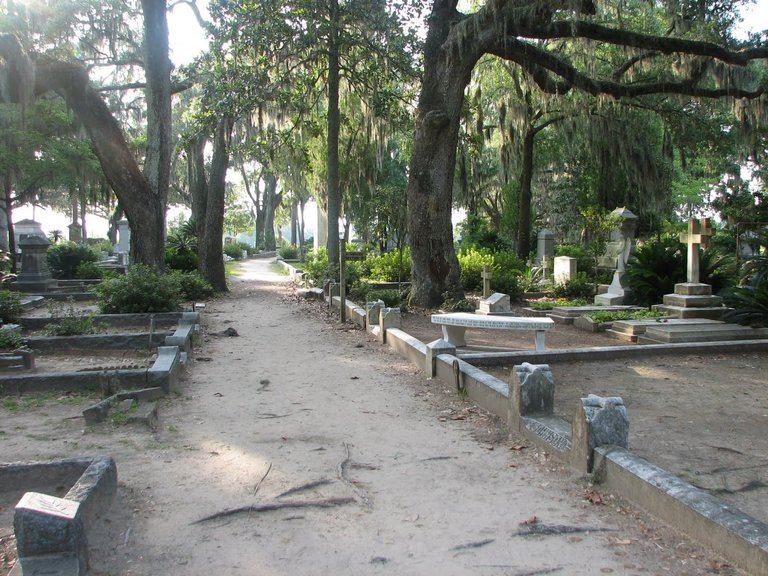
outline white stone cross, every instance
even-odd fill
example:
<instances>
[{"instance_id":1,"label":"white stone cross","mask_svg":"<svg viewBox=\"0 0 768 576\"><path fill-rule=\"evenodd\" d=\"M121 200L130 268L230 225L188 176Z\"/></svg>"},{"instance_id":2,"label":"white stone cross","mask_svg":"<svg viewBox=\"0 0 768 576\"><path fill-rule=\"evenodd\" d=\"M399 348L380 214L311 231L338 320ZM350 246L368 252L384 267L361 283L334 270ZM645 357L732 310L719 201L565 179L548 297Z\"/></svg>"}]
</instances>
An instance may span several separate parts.
<instances>
[{"instance_id":1,"label":"white stone cross","mask_svg":"<svg viewBox=\"0 0 768 576\"><path fill-rule=\"evenodd\" d=\"M491 287L492 271L488 265L483 265L483 269L481 275L483 282L483 298L488 298L491 294Z\"/></svg>"},{"instance_id":2,"label":"white stone cross","mask_svg":"<svg viewBox=\"0 0 768 576\"><path fill-rule=\"evenodd\" d=\"M712 230L709 223L709 218L703 218L699 221L695 219L689 219L688 232L680 234L680 240L687 244L687 283L700 283L700 259L699 246L706 248L710 236L712 236Z\"/></svg>"}]
</instances>

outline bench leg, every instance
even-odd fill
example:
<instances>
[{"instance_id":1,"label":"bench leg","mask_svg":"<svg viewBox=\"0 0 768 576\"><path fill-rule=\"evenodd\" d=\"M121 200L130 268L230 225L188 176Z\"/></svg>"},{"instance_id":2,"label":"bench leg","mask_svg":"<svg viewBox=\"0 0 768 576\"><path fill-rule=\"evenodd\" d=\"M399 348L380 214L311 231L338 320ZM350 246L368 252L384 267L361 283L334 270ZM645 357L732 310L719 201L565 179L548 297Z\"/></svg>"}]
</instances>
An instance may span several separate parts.
<instances>
[{"instance_id":1,"label":"bench leg","mask_svg":"<svg viewBox=\"0 0 768 576\"><path fill-rule=\"evenodd\" d=\"M545 340L546 332L538 330L535 333L535 345L536 351L541 351L545 350Z\"/></svg>"},{"instance_id":2,"label":"bench leg","mask_svg":"<svg viewBox=\"0 0 768 576\"><path fill-rule=\"evenodd\" d=\"M466 327L441 325L444 340L457 347L466 346L465 335Z\"/></svg>"}]
</instances>

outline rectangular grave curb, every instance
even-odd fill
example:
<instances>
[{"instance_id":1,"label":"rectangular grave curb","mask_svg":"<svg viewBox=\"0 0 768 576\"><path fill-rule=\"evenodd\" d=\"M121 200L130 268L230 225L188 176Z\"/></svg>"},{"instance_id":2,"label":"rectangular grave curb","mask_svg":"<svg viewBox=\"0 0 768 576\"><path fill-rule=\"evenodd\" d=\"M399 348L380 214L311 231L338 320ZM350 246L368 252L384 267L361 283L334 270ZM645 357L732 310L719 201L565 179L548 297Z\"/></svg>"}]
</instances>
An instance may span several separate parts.
<instances>
[{"instance_id":1,"label":"rectangular grave curb","mask_svg":"<svg viewBox=\"0 0 768 576\"><path fill-rule=\"evenodd\" d=\"M122 349L133 350L146 349L163 345L168 337L172 336L174 332L164 332L101 335L97 334L91 335L67 336L39 336L29 337L25 339L28 346L34 350L46 351L73 350L118 350Z\"/></svg>"},{"instance_id":2,"label":"rectangular grave curb","mask_svg":"<svg viewBox=\"0 0 768 576\"><path fill-rule=\"evenodd\" d=\"M143 369L72 372L55 372L44 374L5 375L0 380L0 395L17 395L54 390L68 391L89 390L100 390L108 394L124 389L136 389L160 387L167 393L177 384L181 369L181 356L178 346L159 346L158 356L152 367Z\"/></svg>"},{"instance_id":3,"label":"rectangular grave curb","mask_svg":"<svg viewBox=\"0 0 768 576\"><path fill-rule=\"evenodd\" d=\"M176 324L185 316L189 314L195 314L195 322L200 322L200 315L196 312L168 312L166 313L142 313L120 314L100 314L94 315L94 322L108 325L114 327L121 327L148 325L154 319L156 325L165 325ZM41 329L51 323L61 319L46 317L23 317L18 322L24 329L35 330Z\"/></svg>"},{"instance_id":4,"label":"rectangular grave curb","mask_svg":"<svg viewBox=\"0 0 768 576\"><path fill-rule=\"evenodd\" d=\"M700 489L695 487L657 466L622 448L605 446L596 448L594 482L622 495L752 573L768 574L768 525L748 515Z\"/></svg>"},{"instance_id":5,"label":"rectangular grave curb","mask_svg":"<svg viewBox=\"0 0 768 576\"><path fill-rule=\"evenodd\" d=\"M686 483L677 477L623 449L602 446L595 450L596 466L592 478L595 483L600 482L624 498L647 510L693 538L712 547L724 557L755 574L768 574L768 526L720 500ZM511 426L508 384L486 373L468 362L482 360L487 364L548 363L555 361L591 360L638 355L640 350L649 355L705 352L709 350L741 352L751 350L768 350L768 341L751 341L687 344L606 347L593 350L548 350L540 352L526 351L511 353L462 354L461 358L448 354L438 355L436 365L436 377L450 386L456 386L457 376L469 398L485 409L505 420ZM423 368L426 361L426 345L402 330L392 329L386 343L418 367ZM549 444L540 433L539 418L527 416L521 430L524 437L564 459L568 455L559 447ZM550 422L542 422L544 427L553 431L565 447L570 438L561 430L554 430ZM702 505L705 510L714 510L711 516L719 521L700 522ZM664 494L655 483L654 477L675 488ZM702 504L691 498L690 494L706 496ZM681 493L689 494L685 499ZM656 471L649 475L648 470Z\"/></svg>"},{"instance_id":6,"label":"rectangular grave curb","mask_svg":"<svg viewBox=\"0 0 768 576\"><path fill-rule=\"evenodd\" d=\"M117 489L117 468L113 458L106 456L97 456L41 462L0 463L0 487L7 490L24 486L28 495L50 484L73 484L61 501L77 503L77 514L84 533L82 541L77 537L70 544L76 547L87 546L87 534L94 529L95 521L112 505ZM30 560L30 566L37 559L46 566L62 554L61 546L68 544L60 538L52 538L46 532L45 522L46 510L38 510L35 514L37 521L25 524L24 518L27 512L21 512L17 509L15 524L17 547L19 551L19 562L14 568L16 574L22 573L23 567L18 565ZM87 561L87 550L74 549L64 552L64 558L77 558L76 567L80 570ZM35 556L25 556L24 551L35 550Z\"/></svg>"}]
</instances>

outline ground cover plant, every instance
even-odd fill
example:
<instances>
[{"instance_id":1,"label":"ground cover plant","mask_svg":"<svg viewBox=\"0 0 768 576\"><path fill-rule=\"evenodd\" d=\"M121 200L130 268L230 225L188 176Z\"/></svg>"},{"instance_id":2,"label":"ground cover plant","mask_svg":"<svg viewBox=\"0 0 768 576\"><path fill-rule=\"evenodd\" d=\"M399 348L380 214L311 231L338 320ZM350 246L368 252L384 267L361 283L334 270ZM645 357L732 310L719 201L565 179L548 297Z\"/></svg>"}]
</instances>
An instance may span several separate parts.
<instances>
[{"instance_id":1,"label":"ground cover plant","mask_svg":"<svg viewBox=\"0 0 768 576\"><path fill-rule=\"evenodd\" d=\"M663 317L665 313L648 310L624 311L606 311L587 312L584 316L592 320L597 323L608 323L623 320L636 320L653 319Z\"/></svg>"},{"instance_id":2,"label":"ground cover plant","mask_svg":"<svg viewBox=\"0 0 768 576\"><path fill-rule=\"evenodd\" d=\"M21 302L21 293L4 289L0 289L0 322L5 323L15 323L24 314L24 308Z\"/></svg>"},{"instance_id":3,"label":"ground cover plant","mask_svg":"<svg viewBox=\"0 0 768 576\"><path fill-rule=\"evenodd\" d=\"M94 263L99 260L99 252L94 248L86 244L69 241L61 241L50 246L47 251L47 260L50 272L54 278L61 279L73 279L77 277L78 270L81 265L86 262Z\"/></svg>"},{"instance_id":4,"label":"ground cover plant","mask_svg":"<svg viewBox=\"0 0 768 576\"><path fill-rule=\"evenodd\" d=\"M100 332L105 326L95 321L95 314L76 309L72 300L66 304L54 301L48 304L48 310L51 317L57 320L48 324L44 331L47 336L71 336L93 334Z\"/></svg>"}]
</instances>

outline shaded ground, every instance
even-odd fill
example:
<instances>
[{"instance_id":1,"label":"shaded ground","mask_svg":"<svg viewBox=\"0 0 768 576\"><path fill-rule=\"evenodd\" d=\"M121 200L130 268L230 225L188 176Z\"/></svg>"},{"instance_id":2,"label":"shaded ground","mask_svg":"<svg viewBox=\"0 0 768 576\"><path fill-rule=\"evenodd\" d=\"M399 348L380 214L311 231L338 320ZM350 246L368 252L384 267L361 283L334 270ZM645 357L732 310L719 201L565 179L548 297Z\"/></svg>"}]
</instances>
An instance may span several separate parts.
<instances>
[{"instance_id":1,"label":"shaded ground","mask_svg":"<svg viewBox=\"0 0 768 576\"><path fill-rule=\"evenodd\" d=\"M740 508L764 522L768 522L768 438L764 433L768 425L768 354L763 353L691 354L593 362L554 363L551 367L556 382L555 411L569 421L581 398L591 393L603 396L622 396L630 418L630 448L639 455ZM547 333L547 348L578 348L627 344L600 333L588 333L569 325L558 325ZM467 343L527 349L533 347L533 337L523 333L483 330L467 331ZM430 323L428 314L405 316L404 329L425 343L441 337L441 331ZM510 367L484 370L508 382Z\"/></svg>"},{"instance_id":2,"label":"shaded ground","mask_svg":"<svg viewBox=\"0 0 768 576\"><path fill-rule=\"evenodd\" d=\"M80 414L88 398L48 395L12 411L0 405L0 436L4 459L13 461L110 454L117 460L119 479L117 500L90 539L94 576L295 575L475 575L592 574L660 575L743 574L706 550L696 546L608 494L601 494L572 478L544 454L509 440L499 422L407 363L361 331L326 320L322 306L295 298L291 290L264 283L275 280L263 263L250 261L231 293L207 305L204 344L179 388L160 403L160 425L157 431L108 423L85 429ZM0 539L9 534L15 495L0 494ZM202 517L244 506L246 511L195 524ZM250 505L280 507L288 503L296 507L267 511ZM228 328L236 329L237 337L215 336Z\"/></svg>"}]
</instances>

